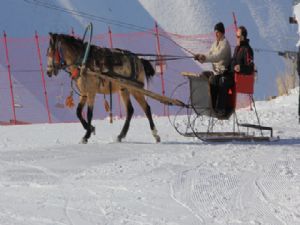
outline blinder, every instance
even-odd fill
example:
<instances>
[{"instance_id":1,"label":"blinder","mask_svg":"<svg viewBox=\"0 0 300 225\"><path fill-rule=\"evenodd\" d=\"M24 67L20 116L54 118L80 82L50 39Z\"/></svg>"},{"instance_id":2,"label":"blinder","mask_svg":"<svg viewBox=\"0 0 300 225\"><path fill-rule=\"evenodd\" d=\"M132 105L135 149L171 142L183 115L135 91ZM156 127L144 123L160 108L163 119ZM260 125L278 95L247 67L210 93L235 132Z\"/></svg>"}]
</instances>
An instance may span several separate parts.
<instances>
[{"instance_id":1,"label":"blinder","mask_svg":"<svg viewBox=\"0 0 300 225\"><path fill-rule=\"evenodd\" d=\"M53 71L58 71L59 69L63 69L66 65L66 63L64 59L60 41L53 43L51 43L47 50L47 57L51 57L52 61L50 65L48 65L48 68L55 70ZM56 73L55 74L56 76Z\"/></svg>"}]
</instances>

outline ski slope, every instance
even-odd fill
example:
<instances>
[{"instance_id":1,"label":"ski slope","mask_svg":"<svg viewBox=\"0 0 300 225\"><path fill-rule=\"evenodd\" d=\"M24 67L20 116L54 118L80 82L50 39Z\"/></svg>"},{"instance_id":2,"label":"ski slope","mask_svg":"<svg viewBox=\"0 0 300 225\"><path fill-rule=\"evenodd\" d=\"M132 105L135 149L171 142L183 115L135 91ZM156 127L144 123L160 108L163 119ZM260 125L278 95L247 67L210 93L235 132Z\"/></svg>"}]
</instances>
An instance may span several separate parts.
<instances>
[{"instance_id":1,"label":"ski slope","mask_svg":"<svg viewBox=\"0 0 300 225\"><path fill-rule=\"evenodd\" d=\"M111 126L107 120L94 122L97 132L86 146L78 143L85 132L79 123L61 124L46 124L0 127L0 225L123 225L127 224L134 225L249 225L253 224L286 225L300 225L300 136L297 111L298 92L294 89L289 96L283 96L268 102L256 102L258 110L264 125L273 125L275 136L280 136L280 141L268 143L241 143L237 142L218 144L204 143L196 139L182 137L174 131L167 118L161 117L154 119L163 142L156 144L145 118L136 118L132 121L129 133L122 144L114 141L123 124L123 120L115 121ZM239 117L245 120L248 116L249 110L240 110Z\"/></svg>"}]
</instances>

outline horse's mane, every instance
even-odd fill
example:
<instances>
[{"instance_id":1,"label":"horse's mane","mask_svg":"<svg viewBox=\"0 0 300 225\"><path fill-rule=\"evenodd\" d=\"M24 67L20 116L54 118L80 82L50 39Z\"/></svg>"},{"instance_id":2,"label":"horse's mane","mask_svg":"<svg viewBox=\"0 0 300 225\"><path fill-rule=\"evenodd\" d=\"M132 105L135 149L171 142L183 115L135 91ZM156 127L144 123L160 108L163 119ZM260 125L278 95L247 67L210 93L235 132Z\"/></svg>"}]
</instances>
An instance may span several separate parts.
<instances>
[{"instance_id":1,"label":"horse's mane","mask_svg":"<svg viewBox=\"0 0 300 225\"><path fill-rule=\"evenodd\" d=\"M57 39L60 40L64 40L66 43L71 45L75 47L82 48L84 45L85 44L82 39L76 38L73 36L65 34L53 34L56 35Z\"/></svg>"},{"instance_id":2,"label":"horse's mane","mask_svg":"<svg viewBox=\"0 0 300 225\"><path fill-rule=\"evenodd\" d=\"M93 59L104 59L105 62L107 67L112 67L116 62L120 63L122 61L121 57L125 55L125 56L130 57L137 57L137 55L127 50L119 49L117 48L115 49L99 47L94 45L91 45L91 47L90 54ZM53 36L56 40L57 41L62 41L78 52L79 50L79 54L86 47L87 43L82 40L71 35L54 33ZM144 67L147 80L149 80L155 73L155 71L153 67L149 61L145 59L141 59L141 61Z\"/></svg>"}]
</instances>

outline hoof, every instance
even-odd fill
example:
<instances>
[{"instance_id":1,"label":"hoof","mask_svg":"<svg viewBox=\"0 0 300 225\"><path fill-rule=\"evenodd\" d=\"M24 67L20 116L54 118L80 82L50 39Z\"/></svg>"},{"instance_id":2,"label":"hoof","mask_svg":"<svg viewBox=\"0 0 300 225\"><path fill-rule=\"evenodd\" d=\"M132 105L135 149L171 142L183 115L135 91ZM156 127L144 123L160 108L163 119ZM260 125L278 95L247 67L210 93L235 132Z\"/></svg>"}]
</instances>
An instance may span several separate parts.
<instances>
[{"instance_id":1,"label":"hoof","mask_svg":"<svg viewBox=\"0 0 300 225\"><path fill-rule=\"evenodd\" d=\"M116 142L122 142L122 140L124 137L120 135L119 134L116 140Z\"/></svg>"},{"instance_id":2,"label":"hoof","mask_svg":"<svg viewBox=\"0 0 300 225\"><path fill-rule=\"evenodd\" d=\"M88 139L86 138L82 138L81 142L79 143L83 144L87 144L88 143Z\"/></svg>"},{"instance_id":3,"label":"hoof","mask_svg":"<svg viewBox=\"0 0 300 225\"><path fill-rule=\"evenodd\" d=\"M94 135L96 135L96 130L94 126L91 126L91 133Z\"/></svg>"},{"instance_id":4,"label":"hoof","mask_svg":"<svg viewBox=\"0 0 300 225\"><path fill-rule=\"evenodd\" d=\"M152 134L156 141L156 143L159 143L161 141L160 136L159 136L157 131L155 127L152 131Z\"/></svg>"},{"instance_id":5,"label":"hoof","mask_svg":"<svg viewBox=\"0 0 300 225\"><path fill-rule=\"evenodd\" d=\"M116 142L122 142L122 138L120 135L118 137L117 135Z\"/></svg>"},{"instance_id":6,"label":"hoof","mask_svg":"<svg viewBox=\"0 0 300 225\"><path fill-rule=\"evenodd\" d=\"M156 143L160 143L161 141L160 135L159 137L158 135L154 137L156 141Z\"/></svg>"}]
</instances>

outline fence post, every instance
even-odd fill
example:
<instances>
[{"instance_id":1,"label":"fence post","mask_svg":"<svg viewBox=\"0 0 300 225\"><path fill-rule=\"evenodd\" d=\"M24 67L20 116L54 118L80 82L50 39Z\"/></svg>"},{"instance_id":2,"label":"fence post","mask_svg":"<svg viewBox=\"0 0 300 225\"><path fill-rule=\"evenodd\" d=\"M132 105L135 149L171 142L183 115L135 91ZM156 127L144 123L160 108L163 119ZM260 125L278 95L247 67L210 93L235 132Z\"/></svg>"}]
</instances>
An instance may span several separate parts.
<instances>
[{"instance_id":1,"label":"fence post","mask_svg":"<svg viewBox=\"0 0 300 225\"><path fill-rule=\"evenodd\" d=\"M47 114L48 112L48 122L51 123L52 123L51 115L49 105L48 98L47 94L46 85L45 77L43 67L41 54L39 42L39 39L37 31L35 31L35 39L37 50L39 62L40 68L40 74L41 72L43 86L45 99Z\"/></svg>"},{"instance_id":2,"label":"fence post","mask_svg":"<svg viewBox=\"0 0 300 225\"><path fill-rule=\"evenodd\" d=\"M155 30L156 40L157 50L157 54L159 58L159 59L158 63L159 61L160 71L161 78L162 90L162 95L165 96L165 89L164 78L163 74L164 76L163 67L163 61L161 57L161 50L160 45L159 32L157 22L155 22ZM166 116L166 107L164 104L164 116Z\"/></svg>"},{"instance_id":3,"label":"fence post","mask_svg":"<svg viewBox=\"0 0 300 225\"><path fill-rule=\"evenodd\" d=\"M6 58L6 62L8 71L8 75L10 86L10 90L11 100L13 115L13 123L16 124L17 119L16 119L15 102L14 98L13 85L11 75L11 67L9 59L8 47L7 40L7 36L5 31L3 31L4 39L5 50Z\"/></svg>"},{"instance_id":4,"label":"fence post","mask_svg":"<svg viewBox=\"0 0 300 225\"><path fill-rule=\"evenodd\" d=\"M112 32L110 26L108 27L109 41L109 47L112 48L113 48ZM120 94L119 93L117 94L118 98L119 114L120 118L124 117L122 115L122 111L120 98Z\"/></svg>"}]
</instances>

